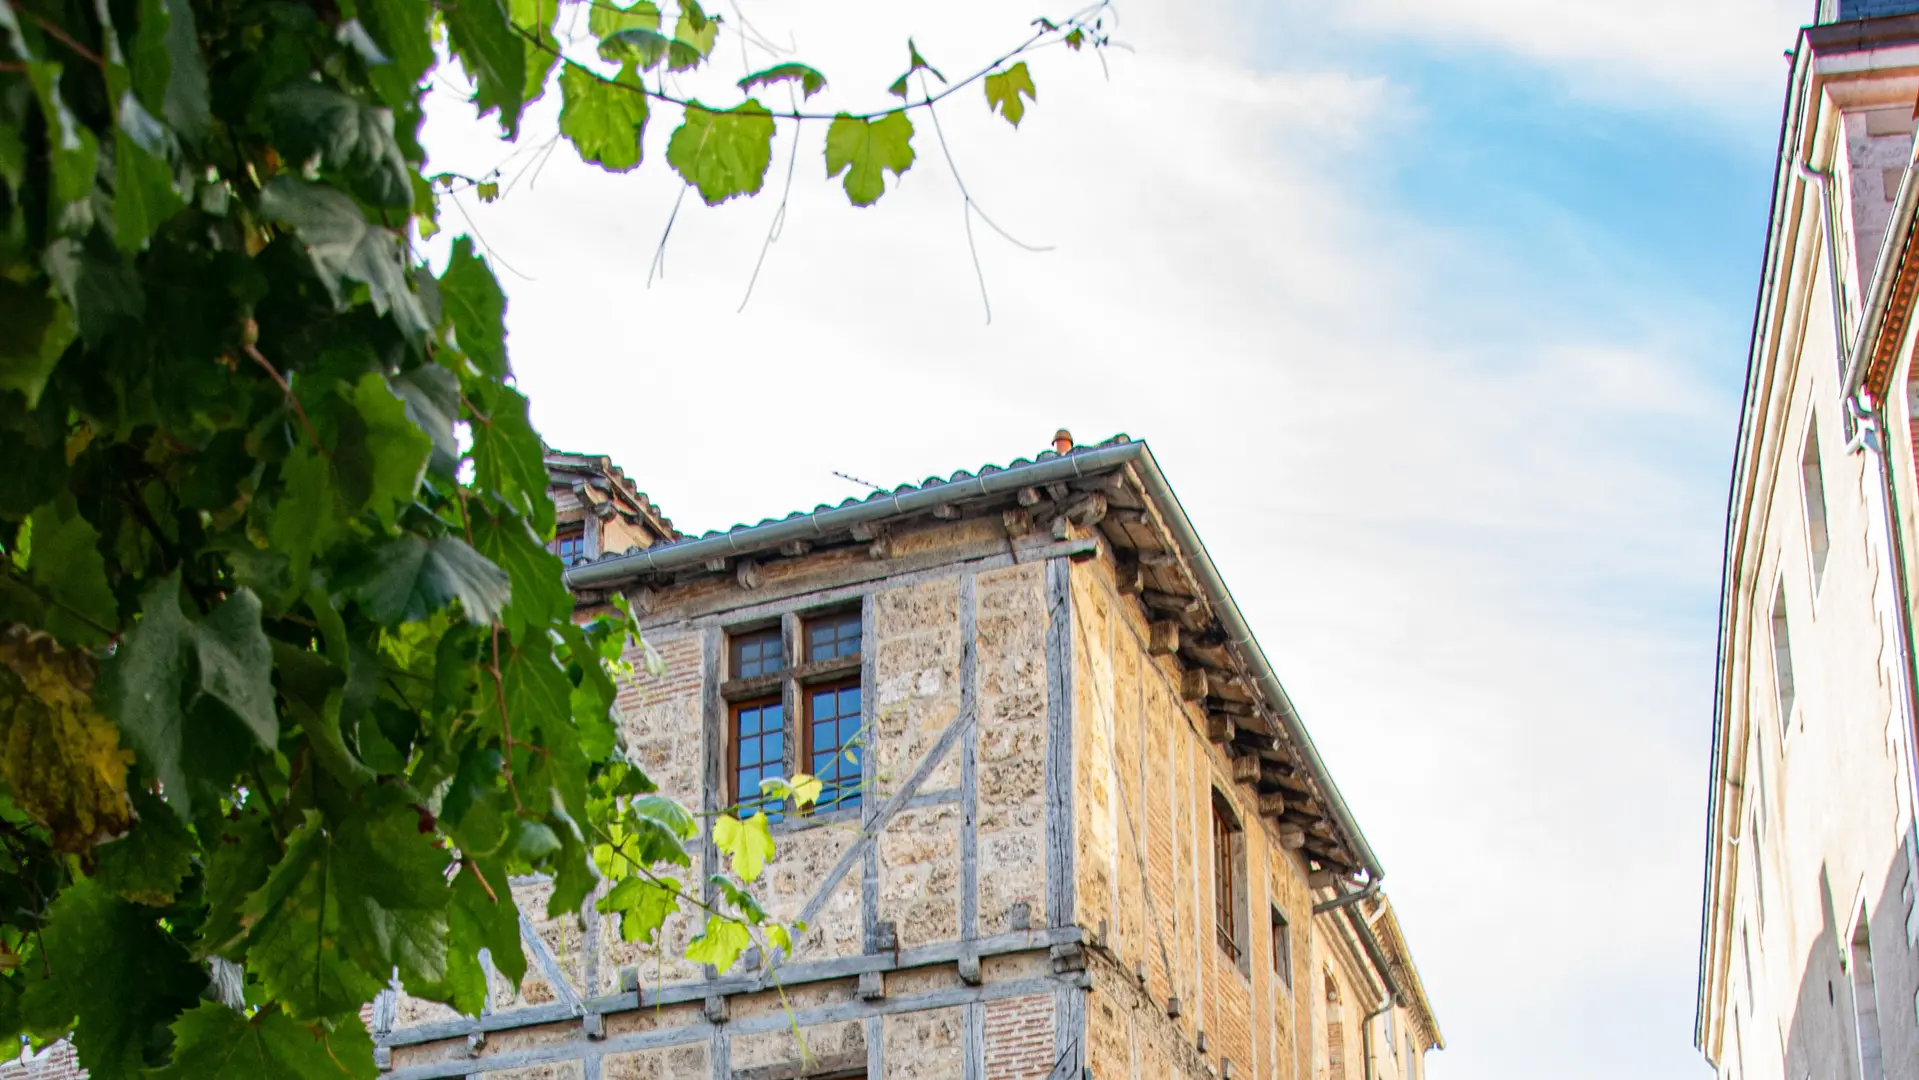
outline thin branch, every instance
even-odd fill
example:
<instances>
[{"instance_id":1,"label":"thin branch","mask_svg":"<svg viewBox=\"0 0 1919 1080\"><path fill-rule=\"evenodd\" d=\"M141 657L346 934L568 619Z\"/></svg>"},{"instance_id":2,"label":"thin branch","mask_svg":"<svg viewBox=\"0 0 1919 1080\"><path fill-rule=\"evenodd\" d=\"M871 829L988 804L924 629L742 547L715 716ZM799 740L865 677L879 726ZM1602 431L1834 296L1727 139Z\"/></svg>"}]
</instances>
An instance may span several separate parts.
<instances>
[{"instance_id":1,"label":"thin branch","mask_svg":"<svg viewBox=\"0 0 1919 1080\"><path fill-rule=\"evenodd\" d=\"M322 444L302 404L292 391L288 382L274 366L250 343L245 343L242 350L269 376L282 392L286 400L291 406L315 449L324 457L331 459L330 451Z\"/></svg>"},{"instance_id":2,"label":"thin branch","mask_svg":"<svg viewBox=\"0 0 1919 1080\"><path fill-rule=\"evenodd\" d=\"M515 743L513 736L509 712L504 694L503 681L500 669L499 628L497 624L491 628L492 663L487 669L491 675L501 720L503 748L505 752L502 762L502 770L514 799L516 809L524 809L514 777L511 756Z\"/></svg>"},{"instance_id":3,"label":"thin branch","mask_svg":"<svg viewBox=\"0 0 1919 1080\"><path fill-rule=\"evenodd\" d=\"M1049 38L1063 35L1075 29L1085 30L1084 21L1110 6L1112 0L1102 0L1050 29L1042 28L977 71L944 87L940 92L923 97L921 101L908 101L891 107L860 113L817 113L798 110L768 113L773 119L808 120L833 120L843 116L868 121L933 105L954 93L996 71L1008 61L1036 47ZM564 63L607 84L686 108L695 106L691 99L667 91L663 84L657 89L615 81L591 67L571 58L514 23L514 31L535 47L548 52Z\"/></svg>"},{"instance_id":4,"label":"thin branch","mask_svg":"<svg viewBox=\"0 0 1919 1080\"><path fill-rule=\"evenodd\" d=\"M1019 239L997 224L970 194L959 172L938 119L936 110L929 107L928 112L933 121L936 133L944 156L967 205L983 221L1003 238L1014 245L1030 252L1043 253L1055 250L1054 245L1034 245Z\"/></svg>"},{"instance_id":5,"label":"thin branch","mask_svg":"<svg viewBox=\"0 0 1919 1080\"><path fill-rule=\"evenodd\" d=\"M928 114L933 120L939 143L962 195L962 206L964 230L983 305L986 325L993 321L989 295L971 224L973 204L957 169L943 134L943 129L939 123L936 110L929 107ZM923 95L925 91L925 78L922 73L921 80Z\"/></svg>"},{"instance_id":6,"label":"thin branch","mask_svg":"<svg viewBox=\"0 0 1919 1080\"><path fill-rule=\"evenodd\" d=\"M537 280L519 271L504 259L494 247L484 238L470 214L465 209L455 192L448 192L449 197L467 222L475 238L488 255L510 272L526 281Z\"/></svg>"},{"instance_id":7,"label":"thin branch","mask_svg":"<svg viewBox=\"0 0 1919 1080\"><path fill-rule=\"evenodd\" d=\"M771 246L782 232L794 177L802 121L796 121L793 136L792 148L789 158L789 166L780 202L771 222L760 253L736 314L744 311L751 297Z\"/></svg>"},{"instance_id":8,"label":"thin branch","mask_svg":"<svg viewBox=\"0 0 1919 1080\"><path fill-rule=\"evenodd\" d=\"M77 41L59 26L48 19L36 13L28 11L23 13L48 33L78 55L88 60L95 65L103 68L107 65L100 56Z\"/></svg>"},{"instance_id":9,"label":"thin branch","mask_svg":"<svg viewBox=\"0 0 1919 1080\"><path fill-rule=\"evenodd\" d=\"M650 288L656 273L663 279L664 275L664 262L666 247L688 187L683 186L680 190L671 213L664 229L649 270L646 286Z\"/></svg>"}]
</instances>

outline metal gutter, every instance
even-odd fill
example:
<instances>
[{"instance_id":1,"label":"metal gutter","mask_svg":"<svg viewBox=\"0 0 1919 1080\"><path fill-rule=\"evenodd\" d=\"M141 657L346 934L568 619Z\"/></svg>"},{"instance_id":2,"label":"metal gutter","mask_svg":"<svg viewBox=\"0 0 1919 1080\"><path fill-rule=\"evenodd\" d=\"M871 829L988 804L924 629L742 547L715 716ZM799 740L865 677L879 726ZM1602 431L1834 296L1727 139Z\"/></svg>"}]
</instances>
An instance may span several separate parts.
<instances>
[{"instance_id":1,"label":"metal gutter","mask_svg":"<svg viewBox=\"0 0 1919 1080\"><path fill-rule=\"evenodd\" d=\"M1755 298L1742 409L1728 485L1727 513L1715 663L1712 742L1709 779L1695 1018L1694 1045L1712 1062L1706 1043L1709 948L1714 936L1711 924L1712 898L1718 886L1718 812L1725 762L1721 755L1729 690L1727 679L1738 532L1734 510L1748 481L1743 450L1750 440L1761 366L1762 330L1777 286L1786 208L1790 201L1790 171L1799 158L1795 136L1804 115L1798 106L1813 67L1808 32L1802 29L1796 47L1780 121L1779 154L1769 206L1769 225L1761 261L1762 275Z\"/></svg>"},{"instance_id":2,"label":"metal gutter","mask_svg":"<svg viewBox=\"0 0 1919 1080\"><path fill-rule=\"evenodd\" d=\"M1370 882L1383 879L1386 872L1358 826L1296 710L1178 500L1144 443L1138 443L1142 478L1149 494L1171 512L1167 515L1180 543L1187 551L1232 642L1252 667L1263 695L1306 757L1314 774L1322 779L1332 813L1354 845Z\"/></svg>"},{"instance_id":3,"label":"metal gutter","mask_svg":"<svg viewBox=\"0 0 1919 1080\"><path fill-rule=\"evenodd\" d=\"M941 505L1082 477L1133 461L1144 453L1144 443L1133 442L1106 447L1091 448L957 481L930 486L752 526L739 527L725 532L601 559L567 570L564 582L571 588L601 588L645 573L675 570L719 558L753 554L793 540L817 540L857 525L934 508Z\"/></svg>"},{"instance_id":4,"label":"metal gutter","mask_svg":"<svg viewBox=\"0 0 1919 1080\"><path fill-rule=\"evenodd\" d=\"M749 555L794 540L816 540L864 524L931 509L938 506L1092 475L1134 463L1150 498L1158 503L1230 640L1251 669L1263 699L1303 754L1328 800L1333 817L1355 850L1370 883L1384 878L1385 870L1364 836L1291 701L1181 505L1144 442L1134 441L1110 446L1091 447L960 480L928 486L713 535L605 558L567 570L564 582L573 589L607 587L645 573L676 570L719 558Z\"/></svg>"}]
</instances>

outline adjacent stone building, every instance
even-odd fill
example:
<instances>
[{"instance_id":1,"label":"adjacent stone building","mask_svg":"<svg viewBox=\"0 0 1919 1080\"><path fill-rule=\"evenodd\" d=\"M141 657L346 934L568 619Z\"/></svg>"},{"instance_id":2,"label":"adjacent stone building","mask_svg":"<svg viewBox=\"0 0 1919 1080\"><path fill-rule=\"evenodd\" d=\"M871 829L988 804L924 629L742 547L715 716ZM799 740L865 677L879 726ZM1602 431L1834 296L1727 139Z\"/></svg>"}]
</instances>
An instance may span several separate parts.
<instances>
[{"instance_id":1,"label":"adjacent stone building","mask_svg":"<svg viewBox=\"0 0 1919 1080\"><path fill-rule=\"evenodd\" d=\"M1913 168L1915 107L1919 102L1919 1L1827 0L1793 52L1732 489L1724 575L1695 1042L1724 1079L1838 1077L1866 1080L1919 1076L1919 851L1914 840L1914 574L1919 571L1919 486L1915 486L1914 294L1919 278L1919 177Z\"/></svg>"},{"instance_id":2,"label":"adjacent stone building","mask_svg":"<svg viewBox=\"0 0 1919 1080\"><path fill-rule=\"evenodd\" d=\"M811 812L775 806L778 853L758 889L774 916L807 924L789 956L751 951L734 972L706 971L678 956L695 926L677 916L656 950L623 943L597 915L540 922L542 882L519 882L530 971L522 986L497 985L487 1015L466 1018L405 998L383 1001L373 1020L384 1066L394 1078L705 1080L859 1077L922 1080L1199 1080L1416 1080L1442 1038L1381 882L1382 870L1146 445L1123 439L1076 450L1064 433L1053 453L698 538L683 537L603 459L551 456L562 523L582 520L582 546L567 576L585 613L619 590L634 604L664 670L635 680L619 701L627 749L666 793L714 815L755 794L765 776L820 775L827 791ZM690 881L701 881L716 856L708 839ZM624 532L603 523L632 513Z\"/></svg>"}]
</instances>

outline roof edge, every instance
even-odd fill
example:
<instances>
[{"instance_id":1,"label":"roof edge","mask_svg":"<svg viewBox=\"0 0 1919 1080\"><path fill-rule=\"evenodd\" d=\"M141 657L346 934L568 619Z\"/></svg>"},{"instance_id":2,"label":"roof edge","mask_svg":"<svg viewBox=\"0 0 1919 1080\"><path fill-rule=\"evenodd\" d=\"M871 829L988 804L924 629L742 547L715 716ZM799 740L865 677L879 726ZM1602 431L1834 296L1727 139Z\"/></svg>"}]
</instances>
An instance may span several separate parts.
<instances>
[{"instance_id":1,"label":"roof edge","mask_svg":"<svg viewBox=\"0 0 1919 1080\"><path fill-rule=\"evenodd\" d=\"M801 515L597 560L566 570L565 583L570 589L606 588L649 572L669 571L719 558L745 555L795 540L814 540L853 527L964 500L1083 477L1129 464L1137 465L1148 496L1160 504L1179 544L1186 552L1232 644L1248 660L1263 698L1304 754L1315 776L1321 780L1335 820L1351 841L1370 880L1383 879L1385 870L1365 837L1292 702L1205 547L1144 441L1132 441L1115 445L1086 448L984 474Z\"/></svg>"}]
</instances>

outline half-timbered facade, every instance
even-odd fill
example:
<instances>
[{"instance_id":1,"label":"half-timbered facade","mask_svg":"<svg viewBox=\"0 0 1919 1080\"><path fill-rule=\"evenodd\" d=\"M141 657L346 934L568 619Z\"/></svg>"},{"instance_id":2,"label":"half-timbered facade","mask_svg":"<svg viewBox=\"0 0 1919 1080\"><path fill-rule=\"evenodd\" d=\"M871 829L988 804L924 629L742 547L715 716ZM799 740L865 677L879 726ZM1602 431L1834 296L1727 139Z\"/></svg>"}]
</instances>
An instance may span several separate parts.
<instances>
[{"instance_id":1,"label":"half-timbered facade","mask_svg":"<svg viewBox=\"0 0 1919 1080\"><path fill-rule=\"evenodd\" d=\"M663 665L631 682L619 701L626 750L665 792L706 815L690 889L718 865L710 824L777 776L818 775L826 787L817 807L766 804L779 852L756 888L776 919L804 924L789 954L751 950L733 971L706 970L680 956L695 923L677 915L656 948L624 943L588 905L576 916L543 921L545 883L518 881L529 973L518 987L497 978L486 1014L472 1018L402 996L383 999L373 1019L382 1065L393 1078L483 1076L495 1080L706 1080L856 1077L922 1080L1157 1080L1171 1078L1414 1080L1441 1036L1380 882L1384 873L1145 443L1123 440L1075 449L1063 433L1053 453L694 539L658 527L648 543L588 553L567 574L583 612L624 593Z\"/></svg>"}]
</instances>

